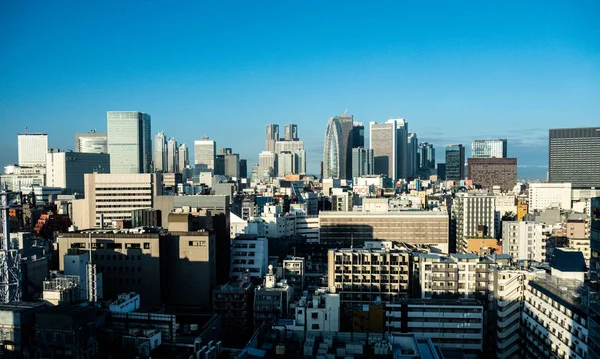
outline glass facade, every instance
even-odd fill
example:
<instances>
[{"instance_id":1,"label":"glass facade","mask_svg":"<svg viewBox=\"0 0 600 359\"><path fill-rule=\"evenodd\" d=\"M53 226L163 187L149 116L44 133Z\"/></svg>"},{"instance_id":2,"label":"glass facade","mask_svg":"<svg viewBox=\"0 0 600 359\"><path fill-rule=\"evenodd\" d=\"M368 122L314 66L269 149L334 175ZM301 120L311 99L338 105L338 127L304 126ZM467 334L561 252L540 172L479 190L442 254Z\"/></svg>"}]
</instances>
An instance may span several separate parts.
<instances>
[{"instance_id":1,"label":"glass facade","mask_svg":"<svg viewBox=\"0 0 600 359\"><path fill-rule=\"evenodd\" d=\"M111 173L133 174L140 173L148 173L152 172L152 155L151 126L151 115L140 112L107 112L107 119L108 151L110 155Z\"/></svg>"},{"instance_id":2,"label":"glass facade","mask_svg":"<svg viewBox=\"0 0 600 359\"><path fill-rule=\"evenodd\" d=\"M571 183L573 188L588 188L593 187L600 188L600 127L590 128L552 129L549 130L549 182L554 183L567 182Z\"/></svg>"},{"instance_id":3,"label":"glass facade","mask_svg":"<svg viewBox=\"0 0 600 359\"><path fill-rule=\"evenodd\" d=\"M445 176L446 180L460 181L465 178L464 170L465 160L465 153L464 148L460 143L455 145L447 145L446 150Z\"/></svg>"}]
</instances>

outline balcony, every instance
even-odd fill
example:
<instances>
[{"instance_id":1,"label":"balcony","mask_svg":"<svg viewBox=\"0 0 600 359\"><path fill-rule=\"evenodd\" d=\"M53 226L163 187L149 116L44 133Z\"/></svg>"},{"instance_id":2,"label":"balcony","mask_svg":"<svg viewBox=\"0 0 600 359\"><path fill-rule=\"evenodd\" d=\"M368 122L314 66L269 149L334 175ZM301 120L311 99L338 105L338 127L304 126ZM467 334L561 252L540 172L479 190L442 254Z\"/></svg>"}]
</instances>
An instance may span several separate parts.
<instances>
[{"instance_id":1,"label":"balcony","mask_svg":"<svg viewBox=\"0 0 600 359\"><path fill-rule=\"evenodd\" d=\"M511 325L516 321L518 322L520 319L520 314L518 310L517 312L516 312L507 318L501 321L497 321L497 324L498 328L506 328Z\"/></svg>"},{"instance_id":2,"label":"balcony","mask_svg":"<svg viewBox=\"0 0 600 359\"><path fill-rule=\"evenodd\" d=\"M506 339L517 332L520 326L519 321L516 321L505 329L497 332L497 338L501 340Z\"/></svg>"}]
</instances>

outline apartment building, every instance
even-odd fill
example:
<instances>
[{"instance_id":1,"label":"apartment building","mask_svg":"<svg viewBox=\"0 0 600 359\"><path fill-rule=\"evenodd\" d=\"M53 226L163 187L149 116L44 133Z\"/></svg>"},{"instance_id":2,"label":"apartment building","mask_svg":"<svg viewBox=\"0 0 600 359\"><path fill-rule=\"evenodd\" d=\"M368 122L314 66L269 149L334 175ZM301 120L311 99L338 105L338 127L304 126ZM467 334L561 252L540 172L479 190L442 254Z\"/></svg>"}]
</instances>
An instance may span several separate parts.
<instances>
[{"instance_id":1,"label":"apartment building","mask_svg":"<svg viewBox=\"0 0 600 359\"><path fill-rule=\"evenodd\" d=\"M548 249L547 244L552 227L543 222L519 221L506 221L502 223L502 252L511 256L516 260L526 260L543 263L547 261Z\"/></svg>"},{"instance_id":2,"label":"apartment building","mask_svg":"<svg viewBox=\"0 0 600 359\"><path fill-rule=\"evenodd\" d=\"M233 278L239 278L243 273L248 273L255 278L262 278L267 274L268 258L268 239L263 237L258 237L255 235L246 234L235 237L231 242L231 271L230 276Z\"/></svg>"},{"instance_id":3,"label":"apartment building","mask_svg":"<svg viewBox=\"0 0 600 359\"><path fill-rule=\"evenodd\" d=\"M222 323L224 332L229 336L249 336L253 331L253 318L254 286L250 281L244 280L232 282L219 286L213 290L212 304L213 310L223 318Z\"/></svg>"},{"instance_id":4,"label":"apartment building","mask_svg":"<svg viewBox=\"0 0 600 359\"><path fill-rule=\"evenodd\" d=\"M496 231L495 196L484 193L477 193L473 194L463 193L458 193L454 199L452 205L452 233L455 240L457 253L469 253L469 240L480 238L496 238Z\"/></svg>"},{"instance_id":5,"label":"apartment building","mask_svg":"<svg viewBox=\"0 0 600 359\"><path fill-rule=\"evenodd\" d=\"M408 296L412 271L412 257L409 252L395 249L329 249L328 254L328 288L334 288L340 295L341 303L354 305L365 304L379 300L392 303L398 302Z\"/></svg>"},{"instance_id":6,"label":"apartment building","mask_svg":"<svg viewBox=\"0 0 600 359\"><path fill-rule=\"evenodd\" d=\"M290 305L294 291L292 287L288 285L285 281L277 282L274 275L272 266L269 266L269 272L265 277L262 286L255 287L254 296L254 328L256 329L264 324L270 324L274 319L285 318L289 315Z\"/></svg>"},{"instance_id":7,"label":"apartment building","mask_svg":"<svg viewBox=\"0 0 600 359\"><path fill-rule=\"evenodd\" d=\"M571 209L572 192L571 183L531 183L529 186L529 213L534 213L535 210L543 210L549 208Z\"/></svg>"},{"instance_id":8,"label":"apartment building","mask_svg":"<svg viewBox=\"0 0 600 359\"><path fill-rule=\"evenodd\" d=\"M302 257L287 256L283 261L282 265L283 269L283 278L286 279L287 283L297 288L303 288L305 281L305 259Z\"/></svg>"},{"instance_id":9,"label":"apartment building","mask_svg":"<svg viewBox=\"0 0 600 359\"><path fill-rule=\"evenodd\" d=\"M323 289L318 289L311 295L302 296L295 307L294 325L291 329L297 331L314 331L337 332L340 330L340 298L339 294L329 293Z\"/></svg>"}]
</instances>

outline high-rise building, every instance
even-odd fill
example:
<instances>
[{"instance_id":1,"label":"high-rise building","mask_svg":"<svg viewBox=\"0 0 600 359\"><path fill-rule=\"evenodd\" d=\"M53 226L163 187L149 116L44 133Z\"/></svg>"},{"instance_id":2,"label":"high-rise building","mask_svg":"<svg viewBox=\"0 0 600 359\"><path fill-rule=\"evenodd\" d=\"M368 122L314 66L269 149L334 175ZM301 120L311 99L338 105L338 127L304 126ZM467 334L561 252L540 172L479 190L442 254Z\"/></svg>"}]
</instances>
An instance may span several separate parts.
<instances>
[{"instance_id":1,"label":"high-rise building","mask_svg":"<svg viewBox=\"0 0 600 359\"><path fill-rule=\"evenodd\" d=\"M374 172L374 158L372 149L358 148L352 148L352 178L355 178L367 175L372 175Z\"/></svg>"},{"instance_id":2,"label":"high-rise building","mask_svg":"<svg viewBox=\"0 0 600 359\"><path fill-rule=\"evenodd\" d=\"M284 127L284 140L287 141L291 141L298 140L298 129L296 124L286 124Z\"/></svg>"},{"instance_id":3,"label":"high-rise building","mask_svg":"<svg viewBox=\"0 0 600 359\"><path fill-rule=\"evenodd\" d=\"M268 151L264 151L259 154L259 180L266 180L264 174L267 170L270 174L270 176L275 176L278 168L277 163L277 153Z\"/></svg>"},{"instance_id":4,"label":"high-rise building","mask_svg":"<svg viewBox=\"0 0 600 359\"><path fill-rule=\"evenodd\" d=\"M88 153L108 153L107 138L107 133L100 133L95 130L92 130L88 133L75 133L75 152Z\"/></svg>"},{"instance_id":5,"label":"high-rise building","mask_svg":"<svg viewBox=\"0 0 600 359\"><path fill-rule=\"evenodd\" d=\"M265 151L275 152L275 142L279 140L279 125L275 124L268 124L266 127L266 134Z\"/></svg>"},{"instance_id":6,"label":"high-rise building","mask_svg":"<svg viewBox=\"0 0 600 359\"><path fill-rule=\"evenodd\" d=\"M418 175L422 178L427 178L435 173L436 164L435 159L435 150L432 144L426 143L428 142L424 142L419 144L417 155Z\"/></svg>"},{"instance_id":7,"label":"high-rise building","mask_svg":"<svg viewBox=\"0 0 600 359\"><path fill-rule=\"evenodd\" d=\"M223 147L218 149L217 154L222 155L232 154L232 148L225 148Z\"/></svg>"},{"instance_id":8,"label":"high-rise building","mask_svg":"<svg viewBox=\"0 0 600 359\"><path fill-rule=\"evenodd\" d=\"M408 122L403 119L396 119L396 174L397 178L401 178L406 179L410 177L408 172L409 168L408 139L409 134L408 129Z\"/></svg>"},{"instance_id":9,"label":"high-rise building","mask_svg":"<svg viewBox=\"0 0 600 359\"><path fill-rule=\"evenodd\" d=\"M194 143L194 164L199 165L204 169L213 170L214 172L215 166L216 144L214 140L210 140L208 136L204 136L202 140L196 140Z\"/></svg>"},{"instance_id":10,"label":"high-rise building","mask_svg":"<svg viewBox=\"0 0 600 359\"><path fill-rule=\"evenodd\" d=\"M141 173L148 173L152 172L152 155L151 132L151 117L148 113L139 112L109 111L107 114L107 123L108 153L110 154L111 168L112 173L130 174Z\"/></svg>"},{"instance_id":11,"label":"high-rise building","mask_svg":"<svg viewBox=\"0 0 600 359\"><path fill-rule=\"evenodd\" d=\"M360 122L354 122L353 125L351 139L351 148L354 148L365 147L364 138L364 125Z\"/></svg>"},{"instance_id":12,"label":"high-rise building","mask_svg":"<svg viewBox=\"0 0 600 359\"><path fill-rule=\"evenodd\" d=\"M18 135L18 164L22 167L45 167L46 163L46 155L48 152L48 138L47 134L37 133L23 133Z\"/></svg>"},{"instance_id":13,"label":"high-rise building","mask_svg":"<svg viewBox=\"0 0 600 359\"><path fill-rule=\"evenodd\" d=\"M490 189L494 186L500 186L501 191L511 191L516 184L517 178L517 158L468 158L468 178L473 181L473 185L478 185L484 188Z\"/></svg>"},{"instance_id":14,"label":"high-rise building","mask_svg":"<svg viewBox=\"0 0 600 359\"><path fill-rule=\"evenodd\" d=\"M507 158L507 139L499 139L497 140L476 140L472 142L472 158Z\"/></svg>"},{"instance_id":15,"label":"high-rise building","mask_svg":"<svg viewBox=\"0 0 600 359\"><path fill-rule=\"evenodd\" d=\"M323 174L324 178L332 178L347 179L351 178L351 150L352 148L351 137L353 129L353 116L348 116L345 111L342 116L336 116L329 119L327 124L325 138L324 153Z\"/></svg>"},{"instance_id":16,"label":"high-rise building","mask_svg":"<svg viewBox=\"0 0 600 359\"><path fill-rule=\"evenodd\" d=\"M589 334L588 339L589 349L588 354L590 359L600 359L600 197L596 197L591 200L591 216L590 246L591 252L589 266Z\"/></svg>"},{"instance_id":17,"label":"high-rise building","mask_svg":"<svg viewBox=\"0 0 600 359\"><path fill-rule=\"evenodd\" d=\"M416 178L418 173L417 153L418 151L418 139L416 133L409 133L407 141L407 154L406 158L407 162L407 174L406 178L411 179Z\"/></svg>"},{"instance_id":18,"label":"high-rise building","mask_svg":"<svg viewBox=\"0 0 600 359\"><path fill-rule=\"evenodd\" d=\"M167 147L166 136L162 130L155 135L154 140L154 172L166 172L167 168Z\"/></svg>"},{"instance_id":19,"label":"high-rise building","mask_svg":"<svg viewBox=\"0 0 600 359\"><path fill-rule=\"evenodd\" d=\"M375 122L370 122L370 149L373 150L374 162L374 174L379 175L384 175L390 178L394 181L398 179L397 170L397 133L396 129L397 125L395 119L391 119L386 122L379 124Z\"/></svg>"},{"instance_id":20,"label":"high-rise building","mask_svg":"<svg viewBox=\"0 0 600 359\"><path fill-rule=\"evenodd\" d=\"M239 163L240 173L240 177L243 178L247 178L247 160L245 159L240 159Z\"/></svg>"},{"instance_id":21,"label":"high-rise building","mask_svg":"<svg viewBox=\"0 0 600 359\"><path fill-rule=\"evenodd\" d=\"M176 140L172 137L167 143L166 160L167 158L166 164L166 168L167 172L172 173L176 173L180 171L178 167L179 163L178 156L178 146Z\"/></svg>"},{"instance_id":22,"label":"high-rise building","mask_svg":"<svg viewBox=\"0 0 600 359\"><path fill-rule=\"evenodd\" d=\"M469 239L495 238L496 233L495 196L482 193L472 194L460 193L455 196L452 206L452 220L451 231L456 237L451 239L452 243L456 239L456 253L468 253L469 243ZM451 253L453 243L451 245Z\"/></svg>"},{"instance_id":23,"label":"high-rise building","mask_svg":"<svg viewBox=\"0 0 600 359\"><path fill-rule=\"evenodd\" d=\"M600 188L600 127L593 127L589 128L549 129L549 182L559 183L560 182L570 182L573 188L589 188L591 187Z\"/></svg>"},{"instance_id":24,"label":"high-rise building","mask_svg":"<svg viewBox=\"0 0 600 359\"><path fill-rule=\"evenodd\" d=\"M278 176L282 177L289 174L296 174L296 157L294 153L288 152L280 152L277 157L278 161L278 167L277 172Z\"/></svg>"},{"instance_id":25,"label":"high-rise building","mask_svg":"<svg viewBox=\"0 0 600 359\"><path fill-rule=\"evenodd\" d=\"M446 180L459 181L464 179L465 177L464 169L465 165L465 154L464 147L460 144L451 144L446 147L446 151L445 176Z\"/></svg>"},{"instance_id":26,"label":"high-rise building","mask_svg":"<svg viewBox=\"0 0 600 359\"><path fill-rule=\"evenodd\" d=\"M46 185L50 187L59 187L69 194L79 193L84 195L84 175L87 173L110 173L110 159L108 154L104 153L57 152L47 153L46 168Z\"/></svg>"},{"instance_id":27,"label":"high-rise building","mask_svg":"<svg viewBox=\"0 0 600 359\"><path fill-rule=\"evenodd\" d=\"M239 154L233 154L229 153L224 155L224 175L233 178L240 178L240 165Z\"/></svg>"},{"instance_id":28,"label":"high-rise building","mask_svg":"<svg viewBox=\"0 0 600 359\"><path fill-rule=\"evenodd\" d=\"M178 148L178 165L179 171L181 174L188 165L189 167L189 155L187 146L185 144L181 144Z\"/></svg>"}]
</instances>

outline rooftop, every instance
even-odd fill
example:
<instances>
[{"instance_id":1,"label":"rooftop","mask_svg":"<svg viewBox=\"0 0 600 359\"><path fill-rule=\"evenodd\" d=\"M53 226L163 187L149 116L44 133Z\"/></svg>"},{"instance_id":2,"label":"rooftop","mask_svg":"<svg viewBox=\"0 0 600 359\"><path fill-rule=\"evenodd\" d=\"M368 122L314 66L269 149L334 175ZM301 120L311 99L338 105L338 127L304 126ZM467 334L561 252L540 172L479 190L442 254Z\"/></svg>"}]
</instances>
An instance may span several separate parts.
<instances>
[{"instance_id":1,"label":"rooftop","mask_svg":"<svg viewBox=\"0 0 600 359\"><path fill-rule=\"evenodd\" d=\"M581 281L570 279L562 279L545 273L538 274L536 279L529 281L529 286L536 289L547 296L558 302L565 307L582 316L587 315L587 309L582 298L583 284Z\"/></svg>"},{"instance_id":2,"label":"rooftop","mask_svg":"<svg viewBox=\"0 0 600 359\"><path fill-rule=\"evenodd\" d=\"M578 251L574 251L564 250L559 248L555 248L550 262L551 267L555 269L559 270L563 272L585 272L586 270L585 260L582 252Z\"/></svg>"}]
</instances>

